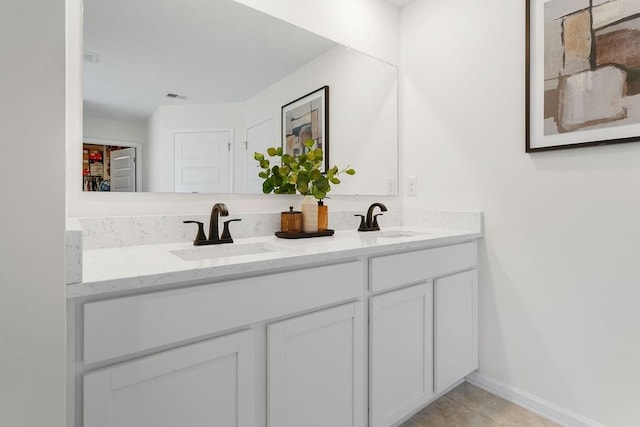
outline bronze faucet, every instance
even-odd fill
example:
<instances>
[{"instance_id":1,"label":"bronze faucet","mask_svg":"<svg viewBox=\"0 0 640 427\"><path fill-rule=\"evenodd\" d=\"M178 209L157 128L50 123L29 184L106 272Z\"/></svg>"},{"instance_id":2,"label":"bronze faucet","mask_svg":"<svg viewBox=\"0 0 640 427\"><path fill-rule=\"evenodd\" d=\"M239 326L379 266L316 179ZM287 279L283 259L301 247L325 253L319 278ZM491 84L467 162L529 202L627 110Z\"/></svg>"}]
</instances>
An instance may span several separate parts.
<instances>
[{"instance_id":1,"label":"bronze faucet","mask_svg":"<svg viewBox=\"0 0 640 427\"><path fill-rule=\"evenodd\" d=\"M225 204L221 203L214 204L211 212L209 228L209 236L208 240L204 232L203 223L198 221L184 221L184 223L194 223L198 225L198 232L196 238L193 243L197 246L200 245L207 245L229 243L233 243L233 240L230 234L229 227L229 222L241 221L241 219L233 219L225 221L224 224L222 236L219 235L219 228L218 226L219 216L228 216L228 210Z\"/></svg>"},{"instance_id":2,"label":"bronze faucet","mask_svg":"<svg viewBox=\"0 0 640 427\"><path fill-rule=\"evenodd\" d=\"M218 227L219 216L228 216L228 210L225 204L221 203L217 203L213 205L210 217L209 232L209 241L219 241L220 239Z\"/></svg>"},{"instance_id":3,"label":"bronze faucet","mask_svg":"<svg viewBox=\"0 0 640 427\"><path fill-rule=\"evenodd\" d=\"M374 209L378 206L382 212L386 212L387 210L386 206L381 203L374 203L370 205L367 211L366 220L364 215L354 215L361 218L360 227L359 225L358 231L376 231L380 230L377 219L378 215L379 216L383 214L379 214L373 215Z\"/></svg>"}]
</instances>

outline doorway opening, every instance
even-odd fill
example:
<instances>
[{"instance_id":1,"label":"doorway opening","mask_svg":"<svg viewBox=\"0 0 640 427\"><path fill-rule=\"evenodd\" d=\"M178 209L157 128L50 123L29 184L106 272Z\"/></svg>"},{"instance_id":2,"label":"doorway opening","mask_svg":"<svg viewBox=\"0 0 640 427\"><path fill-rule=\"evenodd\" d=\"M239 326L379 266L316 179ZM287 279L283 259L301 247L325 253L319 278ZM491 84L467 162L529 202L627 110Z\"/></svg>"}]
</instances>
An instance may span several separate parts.
<instances>
[{"instance_id":1,"label":"doorway opening","mask_svg":"<svg viewBox=\"0 0 640 427\"><path fill-rule=\"evenodd\" d=\"M122 141L103 140L88 138L84 138L83 143L82 191L116 192L132 192L141 191L141 143Z\"/></svg>"}]
</instances>

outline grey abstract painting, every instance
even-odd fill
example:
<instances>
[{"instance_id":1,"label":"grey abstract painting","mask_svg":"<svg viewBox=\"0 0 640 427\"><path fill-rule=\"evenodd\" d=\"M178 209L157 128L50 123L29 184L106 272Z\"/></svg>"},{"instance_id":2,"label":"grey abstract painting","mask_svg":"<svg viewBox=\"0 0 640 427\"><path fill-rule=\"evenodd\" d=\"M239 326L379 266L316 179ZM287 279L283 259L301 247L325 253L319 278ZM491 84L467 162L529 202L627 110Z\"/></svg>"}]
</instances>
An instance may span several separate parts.
<instances>
[{"instance_id":1,"label":"grey abstract painting","mask_svg":"<svg viewBox=\"0 0 640 427\"><path fill-rule=\"evenodd\" d=\"M544 136L611 127L640 124L640 0L549 0L543 4L544 22L543 38L544 48Z\"/></svg>"}]
</instances>

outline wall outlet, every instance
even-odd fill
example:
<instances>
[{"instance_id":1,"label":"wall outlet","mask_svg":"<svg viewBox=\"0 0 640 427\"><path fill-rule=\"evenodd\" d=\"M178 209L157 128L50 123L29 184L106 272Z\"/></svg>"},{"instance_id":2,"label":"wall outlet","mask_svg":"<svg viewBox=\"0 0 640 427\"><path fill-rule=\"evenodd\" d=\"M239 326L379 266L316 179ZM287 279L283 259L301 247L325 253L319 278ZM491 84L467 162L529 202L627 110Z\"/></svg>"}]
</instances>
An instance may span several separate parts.
<instances>
[{"instance_id":1,"label":"wall outlet","mask_svg":"<svg viewBox=\"0 0 640 427\"><path fill-rule=\"evenodd\" d=\"M393 179L388 179L386 182L386 195L395 195L396 193L396 181Z\"/></svg>"},{"instance_id":2,"label":"wall outlet","mask_svg":"<svg viewBox=\"0 0 640 427\"><path fill-rule=\"evenodd\" d=\"M409 196L417 196L417 177L410 177L408 178L407 179L407 184L406 195Z\"/></svg>"}]
</instances>

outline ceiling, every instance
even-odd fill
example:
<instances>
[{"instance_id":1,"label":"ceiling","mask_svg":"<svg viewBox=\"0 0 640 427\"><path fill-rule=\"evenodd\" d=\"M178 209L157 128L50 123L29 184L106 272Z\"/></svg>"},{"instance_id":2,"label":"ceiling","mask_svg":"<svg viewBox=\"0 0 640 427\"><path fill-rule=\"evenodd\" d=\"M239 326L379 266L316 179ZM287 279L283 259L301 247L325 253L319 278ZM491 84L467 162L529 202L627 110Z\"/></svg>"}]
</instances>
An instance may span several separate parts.
<instances>
[{"instance_id":1,"label":"ceiling","mask_svg":"<svg viewBox=\"0 0 640 427\"><path fill-rule=\"evenodd\" d=\"M97 62L84 61L84 94L85 114L97 117L124 120L146 120L160 105L182 103L224 103L244 101L281 79L335 45L336 43L230 0L84 0L84 51L98 54ZM165 97L169 93L181 95L187 99L172 99Z\"/></svg>"},{"instance_id":2,"label":"ceiling","mask_svg":"<svg viewBox=\"0 0 640 427\"><path fill-rule=\"evenodd\" d=\"M399 6L400 7L402 7L407 4L411 2L413 0L387 0Z\"/></svg>"}]
</instances>

